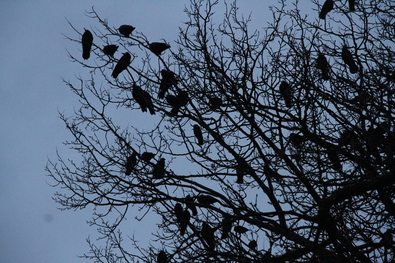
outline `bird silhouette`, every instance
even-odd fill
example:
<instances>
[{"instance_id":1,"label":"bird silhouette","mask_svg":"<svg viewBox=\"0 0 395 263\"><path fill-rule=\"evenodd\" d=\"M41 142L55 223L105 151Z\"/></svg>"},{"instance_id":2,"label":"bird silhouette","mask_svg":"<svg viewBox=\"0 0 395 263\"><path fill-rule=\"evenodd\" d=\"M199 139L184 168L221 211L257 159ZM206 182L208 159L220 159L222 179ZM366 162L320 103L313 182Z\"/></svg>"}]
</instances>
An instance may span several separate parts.
<instances>
[{"instance_id":1,"label":"bird silhouette","mask_svg":"<svg viewBox=\"0 0 395 263\"><path fill-rule=\"evenodd\" d=\"M155 112L151 97L148 92L145 91L140 87L136 85L133 85L132 94L133 97L136 102L140 105L142 112L146 112L148 107L149 110L151 115L153 115L156 113Z\"/></svg>"},{"instance_id":2,"label":"bird silhouette","mask_svg":"<svg viewBox=\"0 0 395 263\"><path fill-rule=\"evenodd\" d=\"M197 211L196 206L193 199L190 195L187 195L185 198L185 203L188 208L192 211L192 215L195 216L197 215Z\"/></svg>"},{"instance_id":3,"label":"bird silhouette","mask_svg":"<svg viewBox=\"0 0 395 263\"><path fill-rule=\"evenodd\" d=\"M84 34L83 32L81 43L82 41L82 47L83 51L82 56L85 60L89 59L92 45L93 43L93 36L91 32L88 30L86 28Z\"/></svg>"},{"instance_id":4,"label":"bird silhouette","mask_svg":"<svg viewBox=\"0 0 395 263\"><path fill-rule=\"evenodd\" d=\"M160 179L164 177L165 171L165 160L166 159L162 158L154 165L152 173L154 179Z\"/></svg>"},{"instance_id":5,"label":"bird silhouette","mask_svg":"<svg viewBox=\"0 0 395 263\"><path fill-rule=\"evenodd\" d=\"M144 152L141 156L140 158L145 162L148 162L146 163L150 162L151 159L154 158L155 154L151 152Z\"/></svg>"},{"instance_id":6,"label":"bird silhouette","mask_svg":"<svg viewBox=\"0 0 395 263\"><path fill-rule=\"evenodd\" d=\"M163 250L158 253L156 262L159 263L168 263L168 258L165 252Z\"/></svg>"},{"instance_id":7,"label":"bird silhouette","mask_svg":"<svg viewBox=\"0 0 395 263\"><path fill-rule=\"evenodd\" d=\"M344 45L342 49L342 51L341 55L342 59L346 65L348 65L350 72L350 73L354 74L358 72L358 67L355 63L354 59L351 53L346 45Z\"/></svg>"},{"instance_id":8,"label":"bird silhouette","mask_svg":"<svg viewBox=\"0 0 395 263\"><path fill-rule=\"evenodd\" d=\"M215 239L214 232L213 228L208 224L209 223L203 222L202 226L201 233L202 238L209 248L210 250L214 250L215 248Z\"/></svg>"},{"instance_id":9,"label":"bird silhouette","mask_svg":"<svg viewBox=\"0 0 395 263\"><path fill-rule=\"evenodd\" d=\"M158 98L163 99L165 95L165 94L171 86L176 84L177 82L175 75L175 73L169 70L164 70L166 69L160 71L162 78L160 84L160 89L158 94Z\"/></svg>"},{"instance_id":10,"label":"bird silhouette","mask_svg":"<svg viewBox=\"0 0 395 263\"><path fill-rule=\"evenodd\" d=\"M223 102L221 98L217 97L209 97L209 105L210 109L214 111L214 110L218 110L222 105L223 107Z\"/></svg>"},{"instance_id":11,"label":"bird silhouette","mask_svg":"<svg viewBox=\"0 0 395 263\"><path fill-rule=\"evenodd\" d=\"M350 12L354 12L355 10L355 0L348 0L349 4L349 8Z\"/></svg>"},{"instance_id":12,"label":"bird silhouette","mask_svg":"<svg viewBox=\"0 0 395 263\"><path fill-rule=\"evenodd\" d=\"M319 14L319 18L321 19L325 19L327 14L332 10L333 10L334 4L333 0L326 0L323 5L321 10Z\"/></svg>"},{"instance_id":13,"label":"bird silhouette","mask_svg":"<svg viewBox=\"0 0 395 263\"><path fill-rule=\"evenodd\" d=\"M183 235L185 234L187 227L190 221L191 216L188 210L186 208L183 212L182 217L182 219L180 223L180 234Z\"/></svg>"},{"instance_id":14,"label":"bird silhouette","mask_svg":"<svg viewBox=\"0 0 395 263\"><path fill-rule=\"evenodd\" d=\"M167 43L157 42L153 42L149 44L149 50L155 54L155 55L160 56L162 52L171 47Z\"/></svg>"},{"instance_id":15,"label":"bird silhouette","mask_svg":"<svg viewBox=\"0 0 395 263\"><path fill-rule=\"evenodd\" d=\"M198 194L197 199L200 204L206 205L210 205L215 203L216 202L220 202L217 199L209 195L199 195Z\"/></svg>"},{"instance_id":16,"label":"bird silhouette","mask_svg":"<svg viewBox=\"0 0 395 263\"><path fill-rule=\"evenodd\" d=\"M189 97L187 92L185 91L181 91L176 95L178 96L170 95L170 94L166 96L166 100L172 107L172 109L170 113L171 116L176 116L178 113L181 107L186 106L189 101Z\"/></svg>"},{"instance_id":17,"label":"bird silhouette","mask_svg":"<svg viewBox=\"0 0 395 263\"><path fill-rule=\"evenodd\" d=\"M174 208L174 214L176 215L177 223L181 223L183 219L183 209L181 204L180 203L176 203L175 207Z\"/></svg>"},{"instance_id":18,"label":"bird silhouette","mask_svg":"<svg viewBox=\"0 0 395 263\"><path fill-rule=\"evenodd\" d=\"M232 228L232 217L230 215L226 214L225 214L222 221L222 232L221 239L224 239L228 237L230 232Z\"/></svg>"},{"instance_id":19,"label":"bird silhouette","mask_svg":"<svg viewBox=\"0 0 395 263\"><path fill-rule=\"evenodd\" d=\"M118 47L117 45L111 44L109 45L107 45L103 47L103 52L105 55L109 55L109 56L113 57L114 53L117 51Z\"/></svg>"},{"instance_id":20,"label":"bird silhouette","mask_svg":"<svg viewBox=\"0 0 395 263\"><path fill-rule=\"evenodd\" d=\"M119 74L129 66L131 60L131 56L130 54L126 52L127 53L123 53L123 55L119 60L112 73L112 77L117 78Z\"/></svg>"},{"instance_id":21,"label":"bird silhouette","mask_svg":"<svg viewBox=\"0 0 395 263\"><path fill-rule=\"evenodd\" d=\"M125 166L126 168L125 175L130 175L134 168L137 162L137 154L134 150L132 154L133 155L131 155L127 158Z\"/></svg>"},{"instance_id":22,"label":"bird silhouette","mask_svg":"<svg viewBox=\"0 0 395 263\"><path fill-rule=\"evenodd\" d=\"M200 146L204 144L203 137L201 129L199 125L195 124L194 126L193 124L193 130L194 134L198 141L198 145L200 145Z\"/></svg>"},{"instance_id":23,"label":"bird silhouette","mask_svg":"<svg viewBox=\"0 0 395 263\"><path fill-rule=\"evenodd\" d=\"M320 52L316 60L316 64L317 68L321 70L321 75L324 80L328 80L330 79L329 74L329 64L325 56L321 53Z\"/></svg>"},{"instance_id":24,"label":"bird silhouette","mask_svg":"<svg viewBox=\"0 0 395 263\"><path fill-rule=\"evenodd\" d=\"M247 232L248 230L248 229L242 226L238 225L236 226L234 226L233 230L238 233L241 234L243 234Z\"/></svg>"},{"instance_id":25,"label":"bird silhouette","mask_svg":"<svg viewBox=\"0 0 395 263\"><path fill-rule=\"evenodd\" d=\"M291 107L292 105L292 90L290 86L286 81L282 81L279 88L281 96L282 96L285 102L285 104L287 107Z\"/></svg>"},{"instance_id":26,"label":"bird silhouette","mask_svg":"<svg viewBox=\"0 0 395 263\"><path fill-rule=\"evenodd\" d=\"M129 37L132 32L134 31L135 27L134 27L130 25L121 25L118 29L120 33L121 34L126 37Z\"/></svg>"},{"instance_id":27,"label":"bird silhouette","mask_svg":"<svg viewBox=\"0 0 395 263\"><path fill-rule=\"evenodd\" d=\"M255 240L251 240L248 244L249 249L252 250L256 250L257 246L257 241Z\"/></svg>"}]
</instances>

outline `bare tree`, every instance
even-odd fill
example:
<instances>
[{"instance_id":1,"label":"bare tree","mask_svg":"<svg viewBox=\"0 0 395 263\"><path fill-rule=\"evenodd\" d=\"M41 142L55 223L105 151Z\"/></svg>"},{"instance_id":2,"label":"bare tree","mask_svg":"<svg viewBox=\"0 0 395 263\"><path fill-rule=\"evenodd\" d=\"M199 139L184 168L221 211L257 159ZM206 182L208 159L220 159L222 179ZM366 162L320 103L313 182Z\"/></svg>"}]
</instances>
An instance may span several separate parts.
<instances>
[{"instance_id":1,"label":"bare tree","mask_svg":"<svg viewBox=\"0 0 395 263\"><path fill-rule=\"evenodd\" d=\"M60 115L74 139L65 144L82 155L81 162L66 159L59 155L57 161L48 161L47 170L59 189L54 199L65 209L95 208L91 224L96 226L104 243L89 240L90 252L83 256L96 262L389 262L395 260L393 235L395 231L395 159L394 87L395 77L394 49L395 33L395 4L391 1L331 1L334 7L320 20L324 1L314 1L308 11L297 2L289 6L282 1L272 9L272 21L261 30L250 29L250 17L240 16L235 2L222 5L216 1L191 0L190 7L185 11L189 20L180 31L176 45L170 46L167 41L153 42L136 29L125 35L93 10L88 14L100 24L92 32L94 36L90 60L80 60L81 55L69 54L74 61L91 70L91 79L79 79L81 85L65 82L79 98L81 106L72 117ZM143 220L156 217L158 221L149 244L142 246L138 239L122 231L126 219ZM154 124L149 130L127 120L131 110L136 114L142 114ZM218 17L218 12L222 7L226 9L222 23L214 23ZM102 47L114 44L111 54ZM111 78L114 67L122 70ZM80 43L79 37L70 40Z\"/></svg>"}]
</instances>

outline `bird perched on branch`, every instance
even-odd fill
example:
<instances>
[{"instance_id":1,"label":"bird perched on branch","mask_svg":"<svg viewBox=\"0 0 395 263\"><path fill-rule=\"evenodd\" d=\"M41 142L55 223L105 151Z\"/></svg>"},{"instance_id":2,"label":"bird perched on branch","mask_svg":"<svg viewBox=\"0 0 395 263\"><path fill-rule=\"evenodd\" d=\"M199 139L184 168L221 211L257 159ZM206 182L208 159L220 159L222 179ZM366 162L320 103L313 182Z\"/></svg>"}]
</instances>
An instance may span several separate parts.
<instances>
[{"instance_id":1,"label":"bird perched on branch","mask_svg":"<svg viewBox=\"0 0 395 263\"><path fill-rule=\"evenodd\" d=\"M126 37L129 37L132 32L134 31L135 27L134 27L130 25L121 25L118 29L119 33Z\"/></svg>"},{"instance_id":2,"label":"bird perched on branch","mask_svg":"<svg viewBox=\"0 0 395 263\"><path fill-rule=\"evenodd\" d=\"M143 161L148 163L153 157L154 159L155 154L151 152L146 152L142 153L141 157L140 157Z\"/></svg>"},{"instance_id":3,"label":"bird perched on branch","mask_svg":"<svg viewBox=\"0 0 395 263\"><path fill-rule=\"evenodd\" d=\"M199 125L195 124L194 126L193 124L193 130L194 134L198 141L198 145L200 145L200 146L204 144L203 137L201 129Z\"/></svg>"},{"instance_id":4,"label":"bird perched on branch","mask_svg":"<svg viewBox=\"0 0 395 263\"><path fill-rule=\"evenodd\" d=\"M346 65L348 65L350 72L350 73L354 74L358 72L358 66L357 66L351 53L346 45L344 45L342 49L342 54L341 52L342 59Z\"/></svg>"},{"instance_id":5,"label":"bird perched on branch","mask_svg":"<svg viewBox=\"0 0 395 263\"><path fill-rule=\"evenodd\" d=\"M164 177L165 171L165 160L166 159L162 158L154 165L152 173L154 179L160 179Z\"/></svg>"},{"instance_id":6,"label":"bird perched on branch","mask_svg":"<svg viewBox=\"0 0 395 263\"><path fill-rule=\"evenodd\" d=\"M149 44L149 50L155 54L155 55L160 56L163 51L170 48L170 45L166 44L168 43L157 42L153 42Z\"/></svg>"},{"instance_id":7,"label":"bird perched on branch","mask_svg":"<svg viewBox=\"0 0 395 263\"><path fill-rule=\"evenodd\" d=\"M334 4L333 0L326 0L323 5L319 14L319 18L321 19L325 19L327 14L332 10L333 10Z\"/></svg>"},{"instance_id":8,"label":"bird perched on branch","mask_svg":"<svg viewBox=\"0 0 395 263\"><path fill-rule=\"evenodd\" d=\"M321 75L324 80L328 80L330 79L329 74L329 64L325 56L321 53L320 52L316 60L316 64L317 68L321 70Z\"/></svg>"},{"instance_id":9,"label":"bird perched on branch","mask_svg":"<svg viewBox=\"0 0 395 263\"><path fill-rule=\"evenodd\" d=\"M165 252L163 250L159 252L157 256L157 261L155 262L160 263L168 263L168 258Z\"/></svg>"},{"instance_id":10,"label":"bird perched on branch","mask_svg":"<svg viewBox=\"0 0 395 263\"><path fill-rule=\"evenodd\" d=\"M123 55L119 60L113 71L112 76L112 77L117 78L119 74L129 66L131 59L131 55L127 52L125 53L123 53Z\"/></svg>"},{"instance_id":11,"label":"bird perched on branch","mask_svg":"<svg viewBox=\"0 0 395 263\"><path fill-rule=\"evenodd\" d=\"M348 0L349 4L349 8L350 12L354 12L355 10L355 0Z\"/></svg>"},{"instance_id":12,"label":"bird perched on branch","mask_svg":"<svg viewBox=\"0 0 395 263\"><path fill-rule=\"evenodd\" d=\"M136 85L133 86L132 95L133 97L136 102L140 105L142 112L146 112L148 107L149 110L151 115L153 115L156 113L155 112L151 97L149 93L145 91L140 87Z\"/></svg>"},{"instance_id":13,"label":"bird perched on branch","mask_svg":"<svg viewBox=\"0 0 395 263\"><path fill-rule=\"evenodd\" d=\"M232 228L232 217L230 215L226 214L225 214L222 221L222 232L221 239L224 239L228 237L230 232Z\"/></svg>"},{"instance_id":14,"label":"bird perched on branch","mask_svg":"<svg viewBox=\"0 0 395 263\"><path fill-rule=\"evenodd\" d=\"M177 80L174 72L165 69L160 71L162 78L160 84L160 89L158 94L158 98L163 99L165 94L169 89L171 86L176 84L177 82Z\"/></svg>"},{"instance_id":15,"label":"bird perched on branch","mask_svg":"<svg viewBox=\"0 0 395 263\"><path fill-rule=\"evenodd\" d=\"M210 205L215 203L216 202L220 202L217 199L211 196L207 195L201 195L197 196L197 199L200 204L206 205Z\"/></svg>"},{"instance_id":16,"label":"bird perched on branch","mask_svg":"<svg viewBox=\"0 0 395 263\"><path fill-rule=\"evenodd\" d=\"M130 175L134 168L137 162L137 154L134 150L132 154L133 155L131 155L127 158L125 166L126 168L125 175Z\"/></svg>"},{"instance_id":17,"label":"bird perched on branch","mask_svg":"<svg viewBox=\"0 0 395 263\"><path fill-rule=\"evenodd\" d=\"M81 43L82 41L82 47L83 51L82 56L85 60L89 59L92 45L93 43L93 36L91 32L88 30L86 28L84 34L83 32Z\"/></svg>"},{"instance_id":18,"label":"bird perched on branch","mask_svg":"<svg viewBox=\"0 0 395 263\"><path fill-rule=\"evenodd\" d=\"M215 96L213 97L209 97L209 105L210 109L214 111L214 110L218 110L222 105L223 107L223 102L221 98L219 97L215 97Z\"/></svg>"},{"instance_id":19,"label":"bird perched on branch","mask_svg":"<svg viewBox=\"0 0 395 263\"><path fill-rule=\"evenodd\" d=\"M285 104L287 107L291 107L292 105L292 90L290 86L286 81L282 81L279 88L281 96L282 96L285 102Z\"/></svg>"},{"instance_id":20,"label":"bird perched on branch","mask_svg":"<svg viewBox=\"0 0 395 263\"><path fill-rule=\"evenodd\" d=\"M201 234L202 238L205 242L211 251L215 249L215 240L214 231L208 223L204 222L202 225Z\"/></svg>"},{"instance_id":21,"label":"bird perched on branch","mask_svg":"<svg viewBox=\"0 0 395 263\"><path fill-rule=\"evenodd\" d=\"M185 198L185 202L187 207L192 211L192 215L195 216L197 215L197 211L196 206L193 199L190 195L187 195Z\"/></svg>"},{"instance_id":22,"label":"bird perched on branch","mask_svg":"<svg viewBox=\"0 0 395 263\"><path fill-rule=\"evenodd\" d=\"M103 52L105 55L109 55L109 56L113 57L114 53L117 51L118 47L117 45L111 44L109 45L107 45L103 47Z\"/></svg>"},{"instance_id":23,"label":"bird perched on branch","mask_svg":"<svg viewBox=\"0 0 395 263\"><path fill-rule=\"evenodd\" d=\"M183 235L185 234L186 230L190 220L191 216L188 210L186 209L185 209L182 214L182 219L180 223L180 234Z\"/></svg>"},{"instance_id":24,"label":"bird perched on branch","mask_svg":"<svg viewBox=\"0 0 395 263\"><path fill-rule=\"evenodd\" d=\"M183 209L181 204L180 203L176 203L175 207L174 208L174 214L176 215L177 223L181 223L183 216Z\"/></svg>"},{"instance_id":25,"label":"bird perched on branch","mask_svg":"<svg viewBox=\"0 0 395 263\"><path fill-rule=\"evenodd\" d=\"M185 91L180 91L177 96L171 95L170 94L166 96L166 100L172 108L171 113L170 111L171 116L176 116L178 113L181 107L186 106L189 101L189 97L187 92Z\"/></svg>"}]
</instances>

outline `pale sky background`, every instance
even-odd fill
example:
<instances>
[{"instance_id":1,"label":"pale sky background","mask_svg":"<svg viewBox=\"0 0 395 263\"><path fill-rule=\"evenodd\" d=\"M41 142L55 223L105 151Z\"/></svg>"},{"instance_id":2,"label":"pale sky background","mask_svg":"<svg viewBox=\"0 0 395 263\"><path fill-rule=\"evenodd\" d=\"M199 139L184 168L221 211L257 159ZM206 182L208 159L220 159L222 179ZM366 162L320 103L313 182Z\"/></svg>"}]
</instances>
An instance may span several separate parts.
<instances>
[{"instance_id":1,"label":"pale sky background","mask_svg":"<svg viewBox=\"0 0 395 263\"><path fill-rule=\"evenodd\" d=\"M69 153L61 142L71 138L58 116L58 110L65 111L67 115L71 115L74 106L78 106L76 96L61 82L61 77L74 81L76 74L88 78L88 70L75 63L70 63L66 49L80 58L80 45L66 40L62 33L72 37L78 37L67 23L66 18L79 30L98 26L96 21L85 16L83 10L90 10L93 5L96 11L112 25L131 24L155 41L163 38L175 46L174 41L177 37L178 27L187 19L183 11L185 5L189 5L189 1L177 0L155 1L151 0L105 1L83 1L79 0L57 1L52 0L28 1L0 0L0 49L1 53L0 78L0 206L0 263L55 263L87 262L76 257L88 251L87 236L96 234L96 229L88 226L85 221L91 218L91 210L66 211L62 212L56 209L59 205L51 199L56 189L48 186L47 182L52 182L44 170L48 157L54 160L57 147L62 152ZM269 1L255 0L240 0L241 12L247 14L253 10L253 18L258 28L263 27L271 16L267 8Z\"/></svg>"}]
</instances>

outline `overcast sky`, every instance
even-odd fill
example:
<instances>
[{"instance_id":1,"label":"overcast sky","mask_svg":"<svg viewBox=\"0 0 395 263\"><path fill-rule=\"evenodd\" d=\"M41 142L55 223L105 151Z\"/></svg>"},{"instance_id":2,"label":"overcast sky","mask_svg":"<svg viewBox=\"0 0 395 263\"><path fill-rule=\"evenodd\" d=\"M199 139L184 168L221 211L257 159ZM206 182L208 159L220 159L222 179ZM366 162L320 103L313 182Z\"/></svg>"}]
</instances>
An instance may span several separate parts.
<instances>
[{"instance_id":1,"label":"overcast sky","mask_svg":"<svg viewBox=\"0 0 395 263\"><path fill-rule=\"evenodd\" d=\"M78 30L97 26L97 22L84 16L84 10L90 10L93 5L96 11L112 25L130 24L146 34L149 39L157 40L164 39L171 44L177 36L178 28L187 19L182 9L190 2L179 0L155 1L151 0L131 1L91 1L13 1L0 1L0 44L1 55L0 76L0 144L0 262L37 263L55 262L60 263L87 262L76 257L89 250L85 239L97 231L93 228L89 228L85 223L91 216L90 211L57 211L58 205L51 199L56 189L49 187L50 180L44 170L48 157L54 160L56 149L66 152L61 142L71 138L58 116L58 110L71 114L74 105L78 105L76 96L61 82L61 77L72 80L78 75L88 76L88 71L75 63L70 63L65 49L78 56L81 46L66 40L62 34L77 37L75 32L67 24L66 17ZM240 1L244 12L253 10L253 18L264 26L267 20L271 18L265 7L269 1L254 0Z\"/></svg>"}]
</instances>

